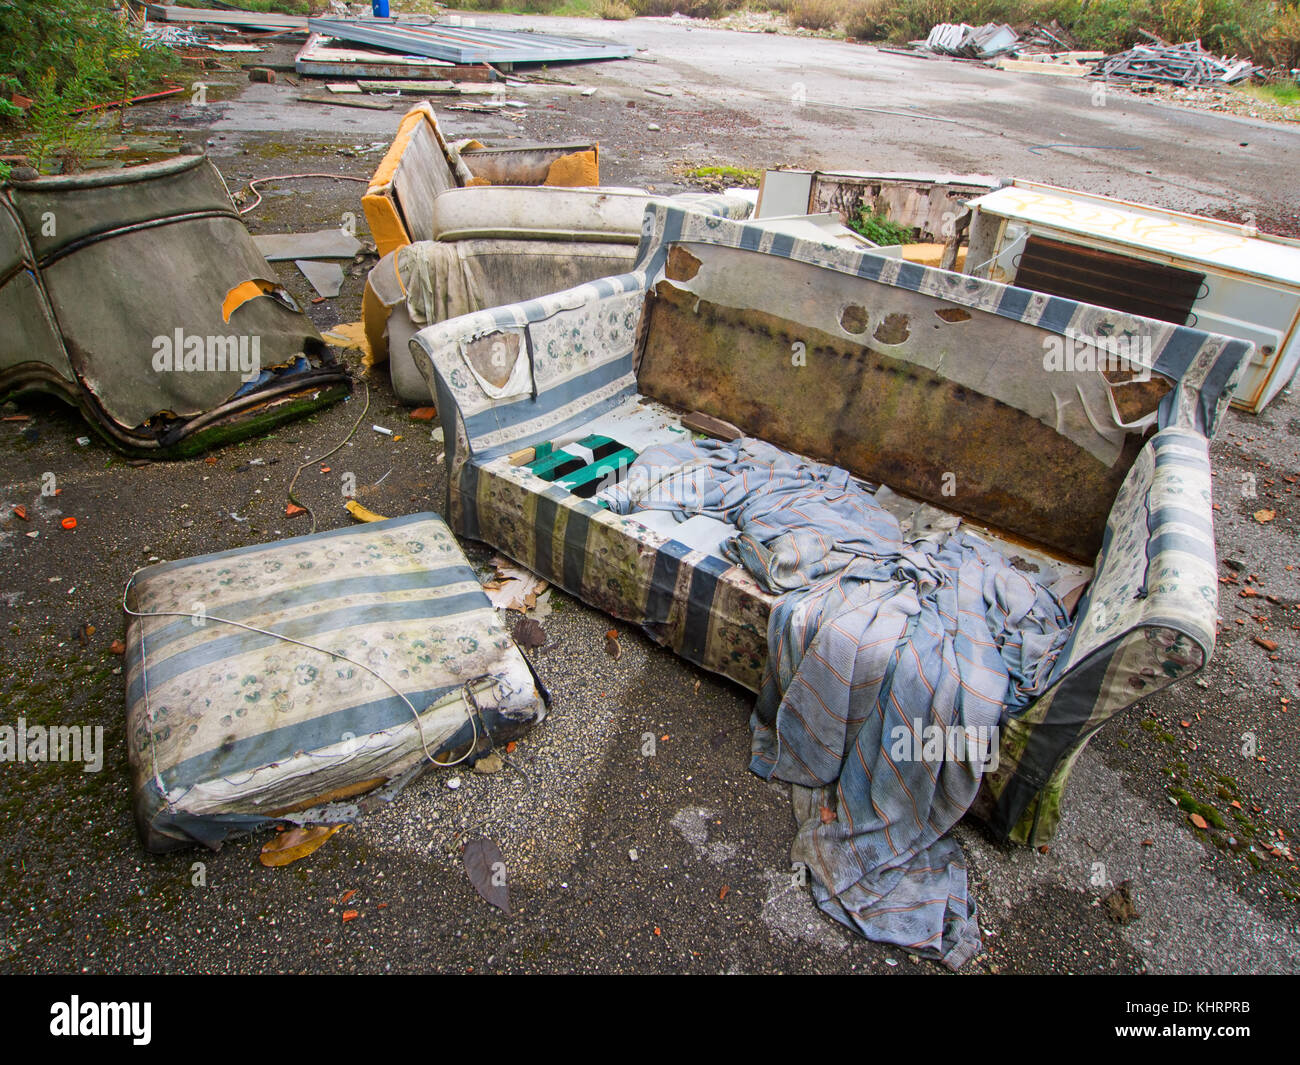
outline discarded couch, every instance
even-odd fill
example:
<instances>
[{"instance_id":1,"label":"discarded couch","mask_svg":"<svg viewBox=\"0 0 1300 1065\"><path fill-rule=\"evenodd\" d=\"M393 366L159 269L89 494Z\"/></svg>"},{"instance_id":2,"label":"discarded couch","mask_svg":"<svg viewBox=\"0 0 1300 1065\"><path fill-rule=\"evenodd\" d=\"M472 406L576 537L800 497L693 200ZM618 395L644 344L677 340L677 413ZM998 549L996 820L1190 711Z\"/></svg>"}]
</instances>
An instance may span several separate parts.
<instances>
[{"instance_id":1,"label":"discarded couch","mask_svg":"<svg viewBox=\"0 0 1300 1065\"><path fill-rule=\"evenodd\" d=\"M369 275L362 308L371 365L388 359L394 389L403 401L414 406L431 402L429 389L408 355L409 338L421 326L488 307L512 303L624 271L633 264L649 192L636 188L599 187L598 147L591 145L526 145L501 148L447 143L431 106L423 102L405 115L390 149L374 174L362 203L381 258ZM745 218L751 204L734 196L688 194L672 199L699 211Z\"/></svg>"},{"instance_id":2,"label":"discarded couch","mask_svg":"<svg viewBox=\"0 0 1300 1065\"><path fill-rule=\"evenodd\" d=\"M345 369L335 362L313 325L283 290L240 219L218 172L204 156L189 156L115 171L11 181L0 187L0 316L9 326L0 347L0 396L28 390L46 390L76 405L99 434L124 451L157 457L181 456L264 429L342 398L350 386Z\"/></svg>"},{"instance_id":3,"label":"discarded couch","mask_svg":"<svg viewBox=\"0 0 1300 1065\"><path fill-rule=\"evenodd\" d=\"M631 273L426 327L410 346L435 393L447 443L449 520L458 533L487 542L581 599L642 629L691 661L762 693L777 668L768 653L781 596L763 587L735 556L747 538L700 507L621 513L605 505L645 454L681 449L693 424L742 450L777 447L788 469L825 475L903 533L904 552L936 550L956 527L1000 559L998 573L1057 604L1061 625L1031 698L995 719L999 751L954 816L972 810L1002 837L1038 845L1054 832L1070 768L1096 729L1132 703L1202 668L1214 647L1217 594L1208 447L1251 346L1241 341L884 257L766 232L757 227L656 204L649 208L637 266ZM835 810L850 798L822 787L800 814L801 832L854 831ZM956 965L978 947L978 931L944 956ZM829 913L839 886L813 885ZM680 472L688 488L708 458ZM1026 668L1042 665L1025 641ZM921 937L892 939L920 950Z\"/></svg>"},{"instance_id":4,"label":"discarded couch","mask_svg":"<svg viewBox=\"0 0 1300 1065\"><path fill-rule=\"evenodd\" d=\"M146 567L132 577L125 595L127 728L135 817L142 843L154 853L202 843L215 849L226 839L331 803L335 821L348 818L339 805L405 774L424 760L470 759L515 736L544 716L546 699L445 524L435 513L418 514Z\"/></svg>"}]
</instances>

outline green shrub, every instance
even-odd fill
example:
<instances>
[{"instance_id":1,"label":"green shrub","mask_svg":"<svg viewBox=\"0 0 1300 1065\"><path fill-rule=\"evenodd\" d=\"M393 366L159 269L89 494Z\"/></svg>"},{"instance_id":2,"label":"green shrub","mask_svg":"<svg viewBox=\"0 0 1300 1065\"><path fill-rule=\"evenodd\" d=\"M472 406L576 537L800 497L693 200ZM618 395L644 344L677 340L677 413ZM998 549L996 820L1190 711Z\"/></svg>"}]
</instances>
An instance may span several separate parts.
<instances>
[{"instance_id":1,"label":"green shrub","mask_svg":"<svg viewBox=\"0 0 1300 1065\"><path fill-rule=\"evenodd\" d=\"M788 15L793 26L814 30L833 30L840 24L845 13L848 9L843 0L792 0L788 8Z\"/></svg>"},{"instance_id":2,"label":"green shrub","mask_svg":"<svg viewBox=\"0 0 1300 1065\"><path fill-rule=\"evenodd\" d=\"M886 216L871 209L866 205L862 205L854 218L850 219L848 226L877 245L884 246L912 243L916 237L914 229L892 221Z\"/></svg>"}]
</instances>

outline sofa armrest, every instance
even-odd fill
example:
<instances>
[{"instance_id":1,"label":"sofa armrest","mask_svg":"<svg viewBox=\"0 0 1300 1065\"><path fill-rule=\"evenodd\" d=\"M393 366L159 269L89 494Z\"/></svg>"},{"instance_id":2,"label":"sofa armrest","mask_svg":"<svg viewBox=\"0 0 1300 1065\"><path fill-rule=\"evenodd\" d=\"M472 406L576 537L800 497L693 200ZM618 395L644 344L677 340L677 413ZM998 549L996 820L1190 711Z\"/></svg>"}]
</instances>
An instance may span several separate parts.
<instances>
[{"instance_id":1,"label":"sofa armrest","mask_svg":"<svg viewBox=\"0 0 1300 1065\"><path fill-rule=\"evenodd\" d=\"M1215 641L1218 591L1208 441L1193 429L1174 427L1159 431L1144 445L1112 507L1093 579L1046 692L1020 714L1004 723L997 770L986 778L987 794L981 812L996 834L1033 845L1051 836L1059 819L1060 796L1071 767L1092 735L1116 713L1175 681L1197 673L1211 657Z\"/></svg>"},{"instance_id":2,"label":"sofa armrest","mask_svg":"<svg viewBox=\"0 0 1300 1065\"><path fill-rule=\"evenodd\" d=\"M448 516L459 533L476 535L462 522L457 499L466 462L485 461L553 438L602 414L635 394L634 354L645 300L645 274L635 272L602 279L547 296L457 317L422 329L410 341L411 356L432 390L444 432L449 480Z\"/></svg>"}]
</instances>

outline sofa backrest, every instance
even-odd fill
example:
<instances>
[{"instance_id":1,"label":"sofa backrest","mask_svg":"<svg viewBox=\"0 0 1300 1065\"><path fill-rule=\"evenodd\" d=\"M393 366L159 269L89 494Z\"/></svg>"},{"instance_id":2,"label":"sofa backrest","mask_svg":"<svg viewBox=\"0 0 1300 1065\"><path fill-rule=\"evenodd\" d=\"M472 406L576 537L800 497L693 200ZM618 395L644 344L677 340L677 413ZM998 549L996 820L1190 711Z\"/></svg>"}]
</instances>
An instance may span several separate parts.
<instances>
[{"instance_id":1,"label":"sofa backrest","mask_svg":"<svg viewBox=\"0 0 1300 1065\"><path fill-rule=\"evenodd\" d=\"M1251 348L1238 341L891 259L768 234L739 224L661 215L648 223L640 264L647 276L647 293L638 346L638 391L679 409L710 414L781 447L843 466L853 473L1079 560L1090 561L1100 546L1111 504L1159 411L1185 410L1207 436L1226 402L1218 393Z\"/></svg>"}]
</instances>

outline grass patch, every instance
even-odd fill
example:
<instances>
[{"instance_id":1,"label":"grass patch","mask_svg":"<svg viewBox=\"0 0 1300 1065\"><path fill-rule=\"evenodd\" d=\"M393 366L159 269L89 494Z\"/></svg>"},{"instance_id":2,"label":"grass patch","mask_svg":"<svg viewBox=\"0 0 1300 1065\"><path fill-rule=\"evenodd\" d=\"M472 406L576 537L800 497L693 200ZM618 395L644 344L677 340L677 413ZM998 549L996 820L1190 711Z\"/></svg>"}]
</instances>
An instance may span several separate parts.
<instances>
[{"instance_id":1,"label":"grass patch","mask_svg":"<svg viewBox=\"0 0 1300 1065\"><path fill-rule=\"evenodd\" d=\"M851 228L879 247L913 243L915 239L915 230L890 220L883 214L869 209L864 205L848 223Z\"/></svg>"},{"instance_id":2,"label":"grass patch","mask_svg":"<svg viewBox=\"0 0 1300 1065\"><path fill-rule=\"evenodd\" d=\"M724 185L757 188L763 172L756 168L744 168L727 165L694 167L686 171L686 177L717 186Z\"/></svg>"},{"instance_id":3,"label":"grass patch","mask_svg":"<svg viewBox=\"0 0 1300 1065\"><path fill-rule=\"evenodd\" d=\"M787 11L790 22L794 26L816 31L826 31L833 30L841 24L851 6L840 0L792 0Z\"/></svg>"},{"instance_id":4,"label":"grass patch","mask_svg":"<svg viewBox=\"0 0 1300 1065\"><path fill-rule=\"evenodd\" d=\"M1237 91L1261 101L1288 108L1300 108L1300 83L1293 81L1276 81L1262 84L1249 84L1238 86Z\"/></svg>"},{"instance_id":5,"label":"grass patch","mask_svg":"<svg viewBox=\"0 0 1300 1065\"><path fill-rule=\"evenodd\" d=\"M1199 801L1188 792L1180 788L1170 788L1169 793L1176 801L1180 809L1189 814L1197 814L1204 818L1207 823L1218 830L1226 827L1222 816L1213 806Z\"/></svg>"}]
</instances>

